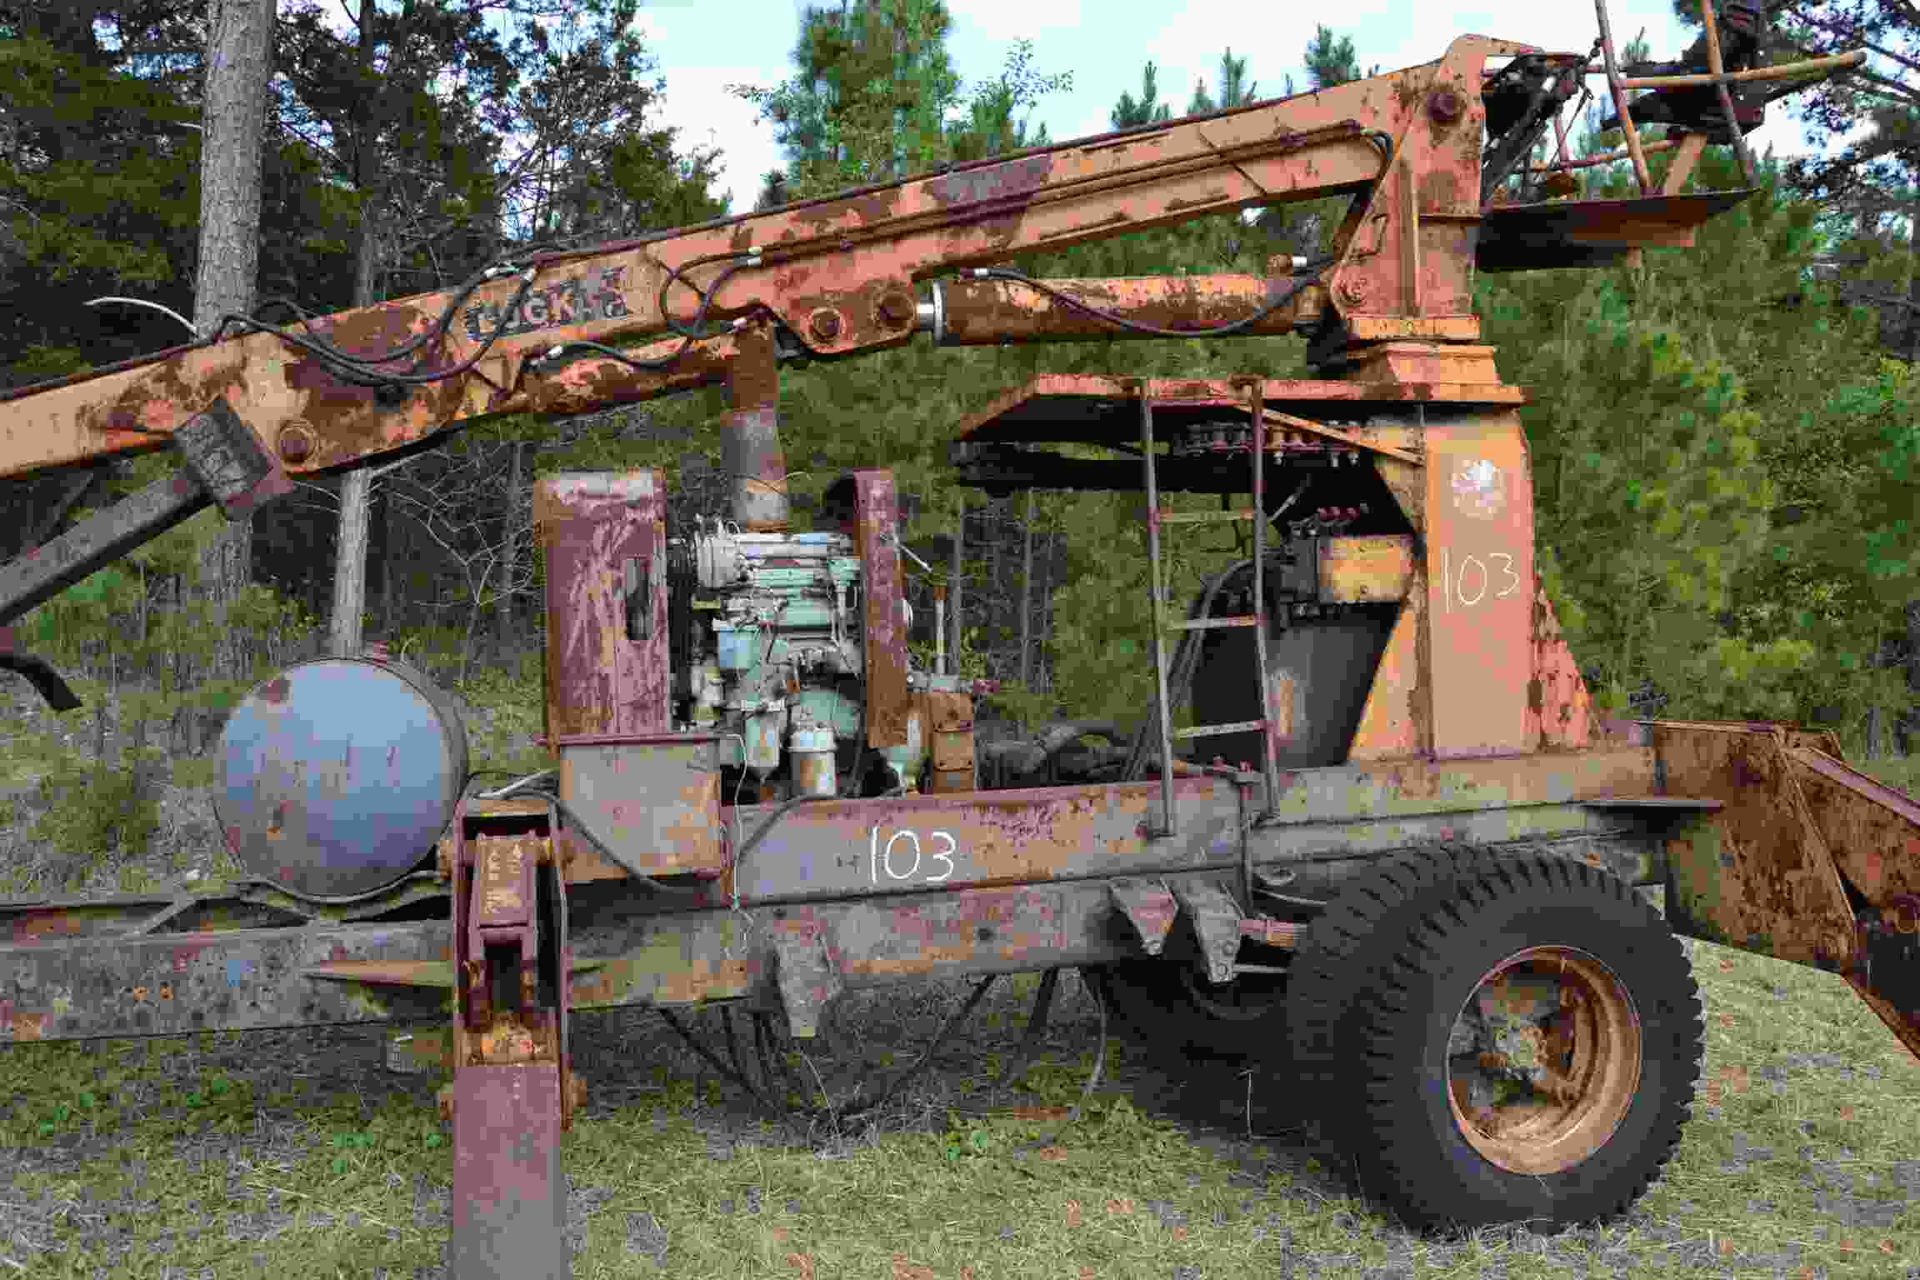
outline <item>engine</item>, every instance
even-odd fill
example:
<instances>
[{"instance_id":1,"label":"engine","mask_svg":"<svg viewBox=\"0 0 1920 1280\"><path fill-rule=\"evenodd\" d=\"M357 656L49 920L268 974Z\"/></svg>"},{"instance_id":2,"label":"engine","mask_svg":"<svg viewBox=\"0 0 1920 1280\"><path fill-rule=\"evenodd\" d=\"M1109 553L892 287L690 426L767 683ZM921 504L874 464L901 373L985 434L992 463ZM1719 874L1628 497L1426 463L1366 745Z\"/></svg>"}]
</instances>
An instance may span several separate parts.
<instances>
[{"instance_id":1,"label":"engine","mask_svg":"<svg viewBox=\"0 0 1920 1280\"><path fill-rule=\"evenodd\" d=\"M722 734L720 766L743 770L761 786L778 773L789 783L791 795L832 796L847 782L858 785L864 669L861 567L851 536L836 532L745 533L714 518L671 544L670 611L673 643L674 719L685 728Z\"/></svg>"}]
</instances>

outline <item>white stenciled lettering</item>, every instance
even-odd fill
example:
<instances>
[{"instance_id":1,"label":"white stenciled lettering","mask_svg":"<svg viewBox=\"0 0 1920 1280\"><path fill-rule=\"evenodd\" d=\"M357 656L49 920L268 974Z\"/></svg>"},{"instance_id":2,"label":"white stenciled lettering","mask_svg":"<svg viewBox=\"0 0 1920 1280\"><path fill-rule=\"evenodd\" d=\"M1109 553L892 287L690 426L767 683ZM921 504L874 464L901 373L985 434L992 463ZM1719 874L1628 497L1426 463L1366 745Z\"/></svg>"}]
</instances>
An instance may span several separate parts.
<instances>
[{"instance_id":1,"label":"white stenciled lettering","mask_svg":"<svg viewBox=\"0 0 1920 1280\"><path fill-rule=\"evenodd\" d=\"M1481 602L1485 597L1489 581L1489 575L1486 564L1476 556L1469 555L1464 558L1456 584L1456 591L1461 604L1466 607L1471 607ZM1468 585L1470 573L1478 572L1478 585L1470 589Z\"/></svg>"},{"instance_id":2,"label":"white stenciled lettering","mask_svg":"<svg viewBox=\"0 0 1920 1280\"><path fill-rule=\"evenodd\" d=\"M1495 598L1504 598L1514 594L1521 589L1521 579L1513 567L1513 556L1503 553L1491 553L1489 559L1498 562L1507 584L1495 593Z\"/></svg>"},{"instance_id":3,"label":"white stenciled lettering","mask_svg":"<svg viewBox=\"0 0 1920 1280\"><path fill-rule=\"evenodd\" d=\"M898 828L882 839L883 827L877 824L870 829L869 844L870 883L881 883L883 870L887 879L896 882L918 878L927 883L941 883L950 878L956 869L953 859L958 852L957 839L945 830L934 830L927 833L924 843L921 834L910 828ZM938 874L922 871L923 852L927 862L941 865Z\"/></svg>"},{"instance_id":4,"label":"white stenciled lettering","mask_svg":"<svg viewBox=\"0 0 1920 1280\"><path fill-rule=\"evenodd\" d=\"M1484 602L1490 594L1496 600L1512 596L1524 589L1524 580L1515 567L1515 557L1509 553L1489 552L1484 556L1467 554L1456 564L1449 549L1443 549L1441 570L1443 611L1450 612L1457 605L1464 609L1470 609Z\"/></svg>"}]
</instances>

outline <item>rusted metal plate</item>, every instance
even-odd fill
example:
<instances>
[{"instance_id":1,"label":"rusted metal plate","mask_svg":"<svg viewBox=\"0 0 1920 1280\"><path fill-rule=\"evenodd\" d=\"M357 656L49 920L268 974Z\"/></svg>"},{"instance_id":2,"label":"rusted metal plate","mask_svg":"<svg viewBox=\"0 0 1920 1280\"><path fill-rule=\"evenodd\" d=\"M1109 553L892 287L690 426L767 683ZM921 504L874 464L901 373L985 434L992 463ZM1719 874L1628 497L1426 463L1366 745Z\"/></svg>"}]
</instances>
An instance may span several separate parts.
<instances>
[{"instance_id":1,"label":"rusted metal plate","mask_svg":"<svg viewBox=\"0 0 1920 1280\"><path fill-rule=\"evenodd\" d=\"M1425 528L1428 640L1422 677L1430 699L1433 754L1439 758L1516 753L1529 748L1526 719L1529 682L1533 675L1534 531L1532 491L1524 436L1516 415L1506 414L1428 426L1426 440L1428 461Z\"/></svg>"},{"instance_id":2,"label":"rusted metal plate","mask_svg":"<svg viewBox=\"0 0 1920 1280\"><path fill-rule=\"evenodd\" d=\"M547 635L547 735L559 746L574 734L658 734L668 730L669 684L664 520L665 492L661 472L652 469L623 473L571 473L545 477L535 484L534 517L546 563Z\"/></svg>"},{"instance_id":3,"label":"rusted metal plate","mask_svg":"<svg viewBox=\"0 0 1920 1280\"><path fill-rule=\"evenodd\" d=\"M558 1067L550 1062L503 1066L456 1065L453 1084L454 1163L451 1271L462 1280L562 1280L568 1275L568 1251L564 1236L566 1189L560 1162L562 1089Z\"/></svg>"},{"instance_id":4,"label":"rusted metal plate","mask_svg":"<svg viewBox=\"0 0 1920 1280\"><path fill-rule=\"evenodd\" d=\"M1541 750L1585 749L1592 739L1592 714L1589 694L1577 664L1563 636L1549 600L1542 588L1536 589L1533 612L1532 678L1528 684L1525 735L1531 747Z\"/></svg>"},{"instance_id":5,"label":"rusted metal plate","mask_svg":"<svg viewBox=\"0 0 1920 1280\"><path fill-rule=\"evenodd\" d=\"M1363 603L1404 600L1414 577L1413 538L1409 535L1331 536L1317 540L1318 570L1318 597L1322 602Z\"/></svg>"},{"instance_id":6,"label":"rusted metal plate","mask_svg":"<svg viewBox=\"0 0 1920 1280\"><path fill-rule=\"evenodd\" d=\"M569 878L584 879L587 863L600 861L596 849L603 849L625 870L642 875L720 871L725 861L719 833L720 788L714 735L654 735L626 743L569 744L561 748L560 793L571 814L583 824L591 840L581 839L568 829L560 840L569 862L581 862L579 871L569 866Z\"/></svg>"},{"instance_id":7,"label":"rusted metal plate","mask_svg":"<svg viewBox=\"0 0 1920 1280\"><path fill-rule=\"evenodd\" d=\"M1270 809L1269 824L1334 823L1366 817L1483 810L1495 813L1525 806L1569 804L1616 794L1643 794L1653 789L1653 752L1646 748L1617 748L1579 753L1457 759L1448 761L1358 762L1344 766L1282 773L1280 795Z\"/></svg>"},{"instance_id":8,"label":"rusted metal plate","mask_svg":"<svg viewBox=\"0 0 1920 1280\"><path fill-rule=\"evenodd\" d=\"M1484 211L1476 252L1479 269L1490 272L1547 268L1600 266L1613 262L1633 247L1691 247L1696 229L1709 219L1736 206L1754 193L1751 189L1604 201L1558 201L1546 204L1491 206Z\"/></svg>"},{"instance_id":9,"label":"rusted metal plate","mask_svg":"<svg viewBox=\"0 0 1920 1280\"><path fill-rule=\"evenodd\" d=\"M771 324L763 319L740 330L735 337L737 352L727 376L730 407L721 427L722 465L730 478L732 519L749 533L786 530L789 517L786 466L780 438L778 409L779 381Z\"/></svg>"},{"instance_id":10,"label":"rusted metal plate","mask_svg":"<svg viewBox=\"0 0 1920 1280\"><path fill-rule=\"evenodd\" d=\"M1669 912L1680 931L1782 959L1842 969L1854 950L1854 918L1838 873L1810 813L1776 727L1762 724L1655 723L1651 729L1666 794L1720 800L1722 808L1687 822L1668 840Z\"/></svg>"},{"instance_id":11,"label":"rusted metal plate","mask_svg":"<svg viewBox=\"0 0 1920 1280\"><path fill-rule=\"evenodd\" d=\"M1178 903L1173 893L1163 882L1122 878L1107 882L1108 891L1115 904L1133 926L1144 952L1149 956L1160 955L1178 912Z\"/></svg>"},{"instance_id":12,"label":"rusted metal plate","mask_svg":"<svg viewBox=\"0 0 1920 1280\"><path fill-rule=\"evenodd\" d=\"M0 948L0 1039L60 1039L177 1034L204 1029L247 1029L377 1021L431 1016L445 1009L445 990L352 983L326 977L327 965L358 963L378 966L450 964L450 929L446 920L400 924L239 930L110 939L39 940Z\"/></svg>"},{"instance_id":13,"label":"rusted metal plate","mask_svg":"<svg viewBox=\"0 0 1920 1280\"><path fill-rule=\"evenodd\" d=\"M482 837L475 841L475 869L473 926L482 931L525 929L532 921L535 867L537 863L536 839L524 836Z\"/></svg>"},{"instance_id":14,"label":"rusted metal plate","mask_svg":"<svg viewBox=\"0 0 1920 1280\"><path fill-rule=\"evenodd\" d=\"M1198 941L1210 983L1220 984L1232 980L1241 935L1242 909L1218 881L1185 876L1174 882L1173 891Z\"/></svg>"},{"instance_id":15,"label":"rusted metal plate","mask_svg":"<svg viewBox=\"0 0 1920 1280\"><path fill-rule=\"evenodd\" d=\"M881 470L860 470L853 473L856 542L861 565L865 620L865 730L867 745L876 750L907 745L909 709L906 606L899 552L898 513L892 472Z\"/></svg>"},{"instance_id":16,"label":"rusted metal plate","mask_svg":"<svg viewBox=\"0 0 1920 1280\"><path fill-rule=\"evenodd\" d=\"M1431 749L1430 714L1427 691L1420 678L1419 643L1424 626L1425 600L1424 576L1417 568L1408 596L1400 608L1377 667L1349 749L1349 759L1356 762L1419 757Z\"/></svg>"},{"instance_id":17,"label":"rusted metal plate","mask_svg":"<svg viewBox=\"0 0 1920 1280\"><path fill-rule=\"evenodd\" d=\"M1244 413L1249 389L1232 379L1127 378L1113 375L1044 374L1005 394L963 421L955 437L960 440L1133 442L1138 436L1138 407L1141 390L1154 402L1156 428L1176 429L1188 421L1217 418L1223 410ZM1266 379L1260 385L1260 398L1267 407L1296 409L1304 417L1337 420L1350 416L1356 405L1372 402L1396 406L1411 402L1448 402L1476 404L1520 404L1525 399L1519 388L1494 385L1458 386L1357 382L1353 381ZM1382 441L1394 447L1404 447L1405 431L1394 431ZM1367 439L1366 426L1342 428Z\"/></svg>"},{"instance_id":18,"label":"rusted metal plate","mask_svg":"<svg viewBox=\"0 0 1920 1280\"><path fill-rule=\"evenodd\" d=\"M292 482L248 426L233 411L225 397L216 397L207 409L187 420L173 433L172 442L179 449L198 484L229 518L245 515L292 491Z\"/></svg>"},{"instance_id":19,"label":"rusted metal plate","mask_svg":"<svg viewBox=\"0 0 1920 1280\"><path fill-rule=\"evenodd\" d=\"M1009 280L961 280L936 283L933 337L940 345L997 345L1007 342L1126 339L1150 336L1115 324L1030 286ZM1193 276L1089 279L1047 278L1045 285L1089 307L1143 325L1175 329L1206 329L1242 321L1285 297L1286 279L1248 275L1201 275ZM1285 334L1318 323L1325 304L1324 290L1309 286L1238 332L1250 336Z\"/></svg>"},{"instance_id":20,"label":"rusted metal plate","mask_svg":"<svg viewBox=\"0 0 1920 1280\"><path fill-rule=\"evenodd\" d=\"M1785 751L1795 767L1795 777L1812 819L1835 863L1847 881L1870 903L1882 907L1902 896L1920 895L1920 805L1905 793L1881 783L1815 748L1788 746Z\"/></svg>"},{"instance_id":21,"label":"rusted metal plate","mask_svg":"<svg viewBox=\"0 0 1920 1280\"><path fill-rule=\"evenodd\" d=\"M935 690L916 695L922 706L929 737L931 770L930 790L937 792L972 792L976 785L973 701L971 693Z\"/></svg>"},{"instance_id":22,"label":"rusted metal plate","mask_svg":"<svg viewBox=\"0 0 1920 1280\"><path fill-rule=\"evenodd\" d=\"M843 989L838 958L829 938L826 922L812 919L773 920L769 926L779 991L791 1034L802 1039L816 1036L820 1017L830 1000Z\"/></svg>"},{"instance_id":23,"label":"rusted metal plate","mask_svg":"<svg viewBox=\"0 0 1920 1280\"><path fill-rule=\"evenodd\" d=\"M1231 784L1198 777L1175 782L1179 838L1152 842L1147 837L1149 819L1158 819L1157 783L1084 786L813 802L783 814L734 870L742 898L788 900L1133 872L1134 868L1198 864L1237 857L1238 799ZM732 811L741 831L752 832L774 815L774 806L743 807Z\"/></svg>"}]
</instances>

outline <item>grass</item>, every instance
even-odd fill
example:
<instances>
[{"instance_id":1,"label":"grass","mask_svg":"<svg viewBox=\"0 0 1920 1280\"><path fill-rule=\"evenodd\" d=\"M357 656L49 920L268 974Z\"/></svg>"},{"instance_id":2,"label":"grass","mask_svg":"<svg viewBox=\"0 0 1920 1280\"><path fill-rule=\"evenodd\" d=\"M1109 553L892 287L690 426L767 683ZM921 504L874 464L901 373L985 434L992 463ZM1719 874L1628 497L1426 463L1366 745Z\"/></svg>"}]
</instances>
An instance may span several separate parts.
<instances>
[{"instance_id":1,"label":"grass","mask_svg":"<svg viewBox=\"0 0 1920 1280\"><path fill-rule=\"evenodd\" d=\"M1287 1135L1267 1136L1280 1101L1261 1098L1243 1115L1143 1102L1150 1073L1113 1046L1118 1088L1101 1092L1076 1123L1064 1115L1092 1064L1085 1054L1036 1069L1018 1106L969 1107L967 1093L991 1085L978 1063L1005 1038L976 1023L967 1065L947 1069L917 1122L857 1140L798 1146L748 1117L682 1057L643 1056L606 1029L619 1019L583 1019L579 1055L596 1100L566 1140L579 1278L663 1275L686 1277L1184 1277L1279 1274L1290 1257L1303 1275L1566 1277L1570 1275L1890 1277L1920 1269L1920 1166L1912 1121L1920 1096L1920 1068L1833 977L1703 945L1694 950L1709 1009L1707 1077L1694 1122L1668 1175L1622 1223L1548 1238L1494 1231L1466 1241L1417 1239L1346 1196ZM448 1136L432 1109L432 1079L390 1077L340 1045L377 1043L358 1031L321 1032L320 1053L277 1055L256 1035L0 1047L0 1148L0 1254L42 1276L278 1275L438 1274L447 1235ZM1057 1014L1056 1034L1088 1046L1093 1026L1077 1000ZM1243 1081L1186 1079L1188 1098L1239 1098ZM884 1034L883 999L853 1035ZM995 1025L1017 1035L1018 1006L1003 1006ZM283 1047L313 1033L265 1034Z\"/></svg>"}]
</instances>

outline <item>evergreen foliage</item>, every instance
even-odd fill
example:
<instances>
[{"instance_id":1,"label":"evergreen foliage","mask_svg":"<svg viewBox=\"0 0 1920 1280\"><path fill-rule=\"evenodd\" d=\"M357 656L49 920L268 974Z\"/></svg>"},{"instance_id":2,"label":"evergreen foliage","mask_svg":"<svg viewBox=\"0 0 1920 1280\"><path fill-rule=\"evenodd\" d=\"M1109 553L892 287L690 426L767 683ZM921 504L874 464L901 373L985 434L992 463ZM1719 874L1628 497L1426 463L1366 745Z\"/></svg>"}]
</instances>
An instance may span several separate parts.
<instances>
[{"instance_id":1,"label":"evergreen foliage","mask_svg":"<svg viewBox=\"0 0 1920 1280\"><path fill-rule=\"evenodd\" d=\"M1641 267L1489 277L1477 301L1506 380L1526 387L1542 578L1602 705L1674 716L1768 717L1858 726L1866 709L1907 698L1883 657L1920 589L1920 384L1830 268L1841 252L1907 287L1912 239L1904 223L1834 222L1835 206L1796 169L1767 169L1760 192L1700 231L1695 249L1648 252ZM659 83L629 28L634 0L594 0L572 20L507 38L471 20L482 0L443 0L383 10L382 60L432 54L447 74L382 77L379 207L393 215L384 281L394 292L439 286L512 241L625 235L711 216L713 159L652 124ZM162 345L145 320L103 337L67 299L130 292L183 306L192 257L199 68L197 10L188 0L88 0L86 24L50 0L0 0L0 240L0 361L13 381ZM1306 374L1297 337L935 350L919 343L858 360L786 366L782 426L796 510L805 521L833 477L854 466L892 465L908 509L907 539L935 571L913 570L917 644L930 639L929 587L947 572L941 545L965 519L969 603L962 669L1011 681L1021 509L958 488L947 449L964 418L1042 371L1187 376ZM490 760L525 763L508 740L538 717L537 671L514 660L539 642L541 583L517 507L499 483L516 457L525 473L659 465L672 479L677 511L720 493L717 389L573 425L514 418L482 426L389 479L398 512L374 543L412 606L379 608L384 637L423 652L488 710ZM852 0L806 13L788 81L739 91L773 120L786 164L760 194L765 206L1045 142L1032 105L1067 84L1016 43L996 78L967 87L945 51L950 17L940 0ZM58 726L73 749L38 772L75 793L124 775L137 802L158 754L203 751L220 713L257 673L300 656L312 620L287 594L257 587L240 602L244 666L208 680L209 613L184 587L215 515L205 513L40 609L20 627L27 647L77 671L90 706ZM1145 557L1134 495L1043 494L1036 559L1050 587L1039 677L998 701L1005 715L1136 721L1148 703ZM344 304L363 199L347 144L363 83L339 37L304 0L284 9L275 152L269 158L263 284L324 310ZM1017 265L1042 276L1268 273L1272 255L1324 251L1346 202L1327 199L1024 256ZM1299 58L1311 89L1328 89L1362 74L1354 42L1321 25ZM1183 538L1173 559L1176 602L1240 548L1221 532ZM1190 111L1245 105L1258 91L1248 59L1227 52ZM43 834L96 848L141 837L139 805L114 798L84 831ZM1115 129L1172 120L1150 61L1110 113ZM468 491L458 535L408 514L404 496ZM491 662L475 661L482 612L510 621ZM154 478L167 462L154 457L125 468L102 499ZM1736 185L1730 158L1713 148L1701 165L1707 186ZM305 545L331 545L325 498L305 490L316 507ZM1588 195L1626 194L1619 166L1584 178ZM522 559L512 573L471 572L491 548ZM1881 184L1906 199L1904 169ZM1618 143L1590 131L1587 151Z\"/></svg>"}]
</instances>

